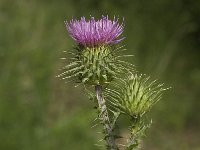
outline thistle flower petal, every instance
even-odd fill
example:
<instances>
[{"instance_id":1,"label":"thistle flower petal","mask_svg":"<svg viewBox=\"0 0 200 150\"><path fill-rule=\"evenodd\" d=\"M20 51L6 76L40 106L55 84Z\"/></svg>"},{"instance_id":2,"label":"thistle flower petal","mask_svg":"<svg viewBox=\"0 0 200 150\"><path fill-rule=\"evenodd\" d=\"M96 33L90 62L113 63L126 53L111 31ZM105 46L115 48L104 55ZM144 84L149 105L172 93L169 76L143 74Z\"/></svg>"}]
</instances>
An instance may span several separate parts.
<instances>
[{"instance_id":1,"label":"thistle flower petal","mask_svg":"<svg viewBox=\"0 0 200 150\"><path fill-rule=\"evenodd\" d=\"M91 20L86 21L85 17L81 17L81 19L79 20L73 19L69 22L65 21L66 27L71 37L80 45L86 47L95 47L108 45L112 45L116 44L120 42L124 39L124 37L120 38L118 37L123 33L124 27L124 23L120 24L118 23L119 18L115 18L115 16L113 20L111 20L107 17L109 16L101 16L103 17L99 20L95 20L94 16L89 19Z\"/></svg>"}]
</instances>

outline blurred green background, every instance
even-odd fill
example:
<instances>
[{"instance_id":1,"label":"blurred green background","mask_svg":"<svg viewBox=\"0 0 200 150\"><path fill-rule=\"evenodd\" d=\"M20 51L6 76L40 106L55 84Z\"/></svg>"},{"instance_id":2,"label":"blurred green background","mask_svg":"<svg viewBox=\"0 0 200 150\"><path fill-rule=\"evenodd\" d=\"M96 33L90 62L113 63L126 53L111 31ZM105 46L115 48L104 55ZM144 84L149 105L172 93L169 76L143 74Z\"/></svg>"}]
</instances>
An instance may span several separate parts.
<instances>
[{"instance_id":1,"label":"blurred green background","mask_svg":"<svg viewBox=\"0 0 200 150\"><path fill-rule=\"evenodd\" d=\"M73 41L68 35L63 21L84 16L88 17L91 15L97 17L103 15L125 17L125 30L123 35L127 38L122 42L126 45L129 54L135 55L128 60L135 64L140 72L148 74L161 82L165 82L167 87L171 86L173 88L167 92L164 97L152 110L150 115L153 119L153 125L147 133L148 137L144 139L143 150L200 150L200 48L200 1L196 0L154 0L150 1L144 0L32 0L0 0L0 150L99 150L103 148L94 145L101 136L96 132L101 131L101 127L90 128L96 123L92 122L96 115L93 109L93 103L86 98L81 87L75 88L73 84L66 84L54 77L59 73L58 69L64 64L59 58L63 56L62 50L67 50L72 49Z\"/></svg>"}]
</instances>

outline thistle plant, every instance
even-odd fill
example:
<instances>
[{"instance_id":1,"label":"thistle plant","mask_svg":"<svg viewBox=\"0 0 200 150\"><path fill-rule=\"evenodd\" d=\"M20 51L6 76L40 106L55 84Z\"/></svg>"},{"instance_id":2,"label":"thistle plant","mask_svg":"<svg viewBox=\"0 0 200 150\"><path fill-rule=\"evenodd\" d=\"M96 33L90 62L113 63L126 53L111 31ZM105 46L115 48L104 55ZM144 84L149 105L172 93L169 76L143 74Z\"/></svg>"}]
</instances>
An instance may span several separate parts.
<instances>
[{"instance_id":1,"label":"thistle plant","mask_svg":"<svg viewBox=\"0 0 200 150\"><path fill-rule=\"evenodd\" d=\"M85 92L94 100L98 114L99 123L103 125L103 132L107 150L120 150L118 149L132 150L140 148L141 143L141 139L145 134L145 130L150 126L151 122L146 119L146 114L156 102L160 101L163 91L164 91L163 84L158 84L157 81L153 81L144 75L138 75L133 65L122 58L132 56L122 54L126 49L122 46L120 44L123 39L122 35L124 28L124 22L119 23L119 18L114 17L112 21L106 16L102 16L102 18L96 21L94 17L92 17L87 21L84 16L79 20L73 19L69 22L66 21L65 24L70 36L75 40L76 46L68 53L72 54L71 62L62 68L63 71L56 77L69 81L73 81L85 87ZM116 141L117 138L123 138L114 131L119 118L123 114L132 121L129 127L130 134L126 144L121 144ZM91 90L92 87L95 90Z\"/></svg>"}]
</instances>

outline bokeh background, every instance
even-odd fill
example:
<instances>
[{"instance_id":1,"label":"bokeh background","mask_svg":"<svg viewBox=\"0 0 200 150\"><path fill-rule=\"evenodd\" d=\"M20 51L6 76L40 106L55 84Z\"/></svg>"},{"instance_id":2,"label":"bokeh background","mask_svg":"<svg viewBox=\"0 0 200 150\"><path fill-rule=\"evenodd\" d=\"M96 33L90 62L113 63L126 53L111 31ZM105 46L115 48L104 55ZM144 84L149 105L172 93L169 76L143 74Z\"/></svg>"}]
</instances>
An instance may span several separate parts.
<instances>
[{"instance_id":1,"label":"bokeh background","mask_svg":"<svg viewBox=\"0 0 200 150\"><path fill-rule=\"evenodd\" d=\"M75 88L73 84L66 84L54 77L59 73L58 69L64 64L59 58L65 55L60 51L72 49L73 41L68 35L63 21L73 18L79 18L84 15L88 18L91 16L99 17L103 14L113 17L114 15L125 18L125 30L123 35L127 38L123 41L129 53L135 56L128 60L135 64L138 70L142 73L150 75L161 82L165 82L167 87L173 87L164 96L164 98L153 108L149 117L153 118L153 125L147 133L147 138L144 138L143 149L154 150L200 150L200 1L196 0L154 0L150 1L144 0L32 0L0 0L0 150L101 150L102 148L94 145L101 136L97 132L102 130L100 126L90 128L94 124L93 119L97 116L93 109L93 103L86 98L81 87Z\"/></svg>"}]
</instances>

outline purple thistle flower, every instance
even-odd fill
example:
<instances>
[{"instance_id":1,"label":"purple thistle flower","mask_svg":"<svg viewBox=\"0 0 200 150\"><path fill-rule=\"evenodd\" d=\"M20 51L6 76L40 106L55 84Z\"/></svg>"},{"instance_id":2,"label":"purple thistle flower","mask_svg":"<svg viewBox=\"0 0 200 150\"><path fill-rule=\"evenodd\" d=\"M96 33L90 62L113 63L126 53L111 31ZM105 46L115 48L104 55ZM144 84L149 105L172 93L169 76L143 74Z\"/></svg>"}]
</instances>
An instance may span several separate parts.
<instances>
[{"instance_id":1,"label":"purple thistle flower","mask_svg":"<svg viewBox=\"0 0 200 150\"><path fill-rule=\"evenodd\" d=\"M73 19L69 22L65 21L66 27L71 37L80 45L86 47L93 47L107 45L111 45L116 44L123 40L124 38L119 39L119 37L122 33L124 28L124 24L123 23L121 24L118 23L118 18L116 18L114 17L113 21L108 19L108 17L102 16L102 18L101 19L96 21L93 16L91 19L87 21L86 21L85 17L81 17L81 19L79 20Z\"/></svg>"}]
</instances>

